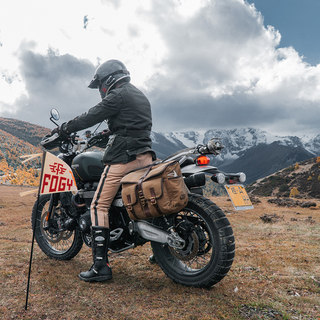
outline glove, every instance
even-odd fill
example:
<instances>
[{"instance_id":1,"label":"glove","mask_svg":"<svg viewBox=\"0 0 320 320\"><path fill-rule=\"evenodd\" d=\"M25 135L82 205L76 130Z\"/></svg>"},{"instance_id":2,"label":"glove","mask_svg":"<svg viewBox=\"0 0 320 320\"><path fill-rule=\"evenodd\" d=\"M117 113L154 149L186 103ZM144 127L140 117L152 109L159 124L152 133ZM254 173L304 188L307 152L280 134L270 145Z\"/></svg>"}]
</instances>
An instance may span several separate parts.
<instances>
[{"instance_id":1,"label":"glove","mask_svg":"<svg viewBox=\"0 0 320 320\"><path fill-rule=\"evenodd\" d=\"M53 135L57 133L59 134L60 129L59 125L58 127L52 130L50 135L52 136Z\"/></svg>"},{"instance_id":2,"label":"glove","mask_svg":"<svg viewBox=\"0 0 320 320\"><path fill-rule=\"evenodd\" d=\"M59 126L51 131L51 135L55 135L53 134L58 133L59 137L63 138L64 139L68 138L69 135L67 131L66 130L66 122L64 123L60 126Z\"/></svg>"},{"instance_id":3,"label":"glove","mask_svg":"<svg viewBox=\"0 0 320 320\"><path fill-rule=\"evenodd\" d=\"M111 130L107 129L104 130L100 133L104 136L110 136L112 134Z\"/></svg>"}]
</instances>

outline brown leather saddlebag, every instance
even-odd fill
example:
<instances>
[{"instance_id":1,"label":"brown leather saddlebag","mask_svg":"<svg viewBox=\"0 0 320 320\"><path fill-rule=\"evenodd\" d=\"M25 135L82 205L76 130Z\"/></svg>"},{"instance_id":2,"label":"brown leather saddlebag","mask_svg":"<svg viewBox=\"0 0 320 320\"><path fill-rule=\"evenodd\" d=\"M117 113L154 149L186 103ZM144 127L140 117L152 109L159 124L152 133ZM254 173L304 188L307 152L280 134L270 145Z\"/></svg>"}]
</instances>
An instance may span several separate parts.
<instances>
[{"instance_id":1,"label":"brown leather saddlebag","mask_svg":"<svg viewBox=\"0 0 320 320\"><path fill-rule=\"evenodd\" d=\"M175 161L171 161L152 165L131 172L121 179L122 188L122 197L124 204L131 219L135 220L152 218L178 212L186 206L188 201L188 190L183 179L179 163Z\"/></svg>"}]
</instances>

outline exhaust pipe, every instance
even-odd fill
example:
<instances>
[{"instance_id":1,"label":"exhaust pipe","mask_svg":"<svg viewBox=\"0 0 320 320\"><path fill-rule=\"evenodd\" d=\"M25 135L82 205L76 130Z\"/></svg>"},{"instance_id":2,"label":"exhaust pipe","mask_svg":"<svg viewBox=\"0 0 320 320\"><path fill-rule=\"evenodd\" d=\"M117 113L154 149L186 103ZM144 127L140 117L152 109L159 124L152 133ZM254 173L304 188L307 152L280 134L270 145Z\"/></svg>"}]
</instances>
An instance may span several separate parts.
<instances>
[{"instance_id":1,"label":"exhaust pipe","mask_svg":"<svg viewBox=\"0 0 320 320\"><path fill-rule=\"evenodd\" d=\"M145 239L148 240L160 243L167 244L172 247L179 249L182 249L185 245L185 241L175 232L171 229L171 233L166 232L158 228L147 222L143 221L136 221L138 222L131 221L129 224L129 230L131 235L135 232L139 233L140 236Z\"/></svg>"}]
</instances>

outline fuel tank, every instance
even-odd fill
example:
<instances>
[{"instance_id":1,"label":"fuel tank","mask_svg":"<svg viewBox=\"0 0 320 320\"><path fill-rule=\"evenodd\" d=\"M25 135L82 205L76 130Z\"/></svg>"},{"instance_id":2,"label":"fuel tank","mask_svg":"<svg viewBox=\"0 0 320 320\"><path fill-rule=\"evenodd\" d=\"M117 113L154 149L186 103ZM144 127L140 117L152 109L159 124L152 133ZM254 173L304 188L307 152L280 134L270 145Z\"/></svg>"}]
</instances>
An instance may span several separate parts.
<instances>
[{"instance_id":1,"label":"fuel tank","mask_svg":"<svg viewBox=\"0 0 320 320\"><path fill-rule=\"evenodd\" d=\"M72 168L77 176L79 177L81 181L85 182L89 182L98 181L100 178L104 168L103 161L102 163L103 154L102 152L88 151L90 152L85 152L78 155L73 159L72 164Z\"/></svg>"}]
</instances>

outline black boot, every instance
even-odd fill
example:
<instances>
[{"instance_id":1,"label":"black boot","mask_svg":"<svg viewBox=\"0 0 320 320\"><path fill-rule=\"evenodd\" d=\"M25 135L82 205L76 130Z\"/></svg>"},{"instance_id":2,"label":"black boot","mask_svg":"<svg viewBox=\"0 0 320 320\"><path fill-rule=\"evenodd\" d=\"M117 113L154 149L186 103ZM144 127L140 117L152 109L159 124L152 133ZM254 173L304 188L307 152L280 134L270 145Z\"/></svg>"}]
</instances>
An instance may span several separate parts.
<instances>
[{"instance_id":1,"label":"black boot","mask_svg":"<svg viewBox=\"0 0 320 320\"><path fill-rule=\"evenodd\" d=\"M85 272L81 272L78 277L82 280L92 282L99 282L106 281L112 279L112 272L108 262L107 253L110 236L110 232L109 228L100 227L92 226L92 246L93 264L89 270Z\"/></svg>"}]
</instances>

